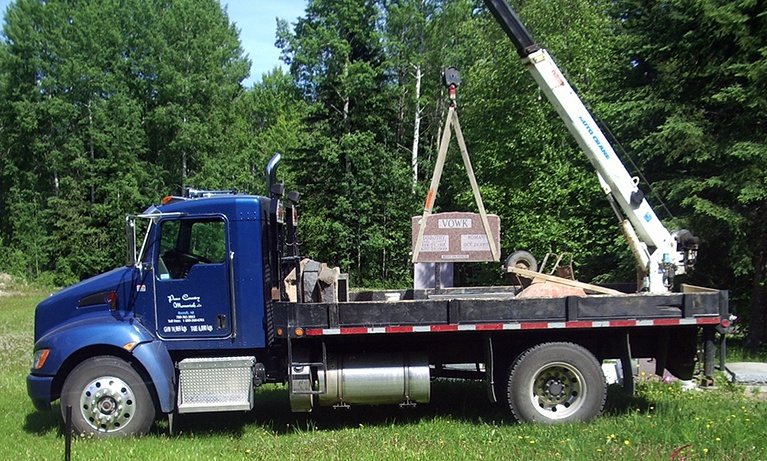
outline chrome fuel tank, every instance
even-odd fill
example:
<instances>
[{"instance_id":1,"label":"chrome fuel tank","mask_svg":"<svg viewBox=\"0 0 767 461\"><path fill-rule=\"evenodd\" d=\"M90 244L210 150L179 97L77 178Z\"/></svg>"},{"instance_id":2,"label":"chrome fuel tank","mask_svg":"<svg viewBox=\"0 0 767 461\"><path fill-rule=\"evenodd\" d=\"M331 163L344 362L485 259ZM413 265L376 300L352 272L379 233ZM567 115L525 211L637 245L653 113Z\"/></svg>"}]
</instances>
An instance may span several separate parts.
<instances>
[{"instance_id":1,"label":"chrome fuel tank","mask_svg":"<svg viewBox=\"0 0 767 461\"><path fill-rule=\"evenodd\" d=\"M427 354L412 353L410 354L375 354L365 355L351 354L328 356L326 376L319 376L320 381L326 380L326 393L317 395L320 406L352 404L372 405L426 403L430 401L430 375Z\"/></svg>"}]
</instances>

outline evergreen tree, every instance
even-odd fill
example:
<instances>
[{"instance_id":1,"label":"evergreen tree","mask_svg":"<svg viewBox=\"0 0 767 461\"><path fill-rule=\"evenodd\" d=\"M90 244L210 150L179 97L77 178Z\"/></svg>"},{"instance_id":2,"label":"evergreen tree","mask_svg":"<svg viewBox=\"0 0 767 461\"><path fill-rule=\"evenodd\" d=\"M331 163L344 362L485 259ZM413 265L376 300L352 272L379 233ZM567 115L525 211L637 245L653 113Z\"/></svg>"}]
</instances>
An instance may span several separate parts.
<instances>
[{"instance_id":1,"label":"evergreen tree","mask_svg":"<svg viewBox=\"0 0 767 461\"><path fill-rule=\"evenodd\" d=\"M594 170L558 115L521 62L511 42L486 10L461 23L465 29L459 46L470 58L462 70L463 82L459 89L459 110L464 131L486 208L501 217L503 254L507 255L516 250L529 250L541 261L548 252L559 254L570 253L574 258L578 278L585 281L634 280L630 253L617 228L615 218L599 186ZM527 1L517 11L537 41L549 51L584 101L596 106L600 99L600 89L611 76L608 71L613 53L608 17L603 10L605 3L576 0ZM444 196L453 197L458 207L473 207L473 198L462 168L458 168L454 176L447 176Z\"/></svg>"},{"instance_id":2,"label":"evergreen tree","mask_svg":"<svg viewBox=\"0 0 767 461\"><path fill-rule=\"evenodd\" d=\"M659 189L680 207L672 210L687 218L685 223L703 239L695 281L732 290L732 305L739 315L750 320L747 342L754 349L764 343L767 332L767 235L764 217L767 206L767 137L765 131L767 64L764 51L767 47L767 26L763 1L687 0L674 2L637 0L616 2L617 23L624 33L626 55L623 89L616 97L615 118L633 150L637 151Z\"/></svg>"},{"instance_id":3,"label":"evergreen tree","mask_svg":"<svg viewBox=\"0 0 767 461\"><path fill-rule=\"evenodd\" d=\"M277 68L267 74L244 96L243 113L249 125L249 129L254 135L252 154L250 162L251 177L262 179L262 173L266 164L275 153L293 152L301 146L301 134L305 129L304 122L309 106L304 100L292 77ZM262 180L252 190L266 194ZM295 180L281 176L280 180L289 184L296 184ZM286 168L278 171L290 173Z\"/></svg>"},{"instance_id":4,"label":"evergreen tree","mask_svg":"<svg viewBox=\"0 0 767 461\"><path fill-rule=\"evenodd\" d=\"M186 186L204 187L230 179L232 175L219 171L224 161L233 167L240 163L233 157L244 153L245 144L239 133L231 131L237 127L231 104L242 96L243 89L240 84L248 74L249 64L243 56L237 31L216 0L184 0L162 1L156 3L155 26L161 33L161 40L156 42L147 57L156 73L146 95L148 132L151 149L165 173L164 184L175 184L175 190L180 194ZM189 179L206 171L203 183Z\"/></svg>"}]
</instances>

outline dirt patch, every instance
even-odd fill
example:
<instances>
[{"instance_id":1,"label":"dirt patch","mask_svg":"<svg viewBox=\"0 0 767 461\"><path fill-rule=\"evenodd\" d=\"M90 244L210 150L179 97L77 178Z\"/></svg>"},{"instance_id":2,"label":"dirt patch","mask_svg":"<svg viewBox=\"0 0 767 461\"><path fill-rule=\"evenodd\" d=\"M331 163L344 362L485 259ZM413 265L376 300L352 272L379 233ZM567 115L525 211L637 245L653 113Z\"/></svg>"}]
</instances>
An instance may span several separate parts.
<instances>
[{"instance_id":1,"label":"dirt patch","mask_svg":"<svg viewBox=\"0 0 767 461\"><path fill-rule=\"evenodd\" d=\"M0 273L0 291L5 291L12 280L11 276L9 274L5 273Z\"/></svg>"},{"instance_id":2,"label":"dirt patch","mask_svg":"<svg viewBox=\"0 0 767 461\"><path fill-rule=\"evenodd\" d=\"M747 386L744 395L748 397L757 401L763 402L767 401L767 386Z\"/></svg>"},{"instance_id":3,"label":"dirt patch","mask_svg":"<svg viewBox=\"0 0 767 461\"><path fill-rule=\"evenodd\" d=\"M10 296L19 294L19 292L9 290L12 285L13 279L9 274L5 273L0 273L0 297L6 296Z\"/></svg>"}]
</instances>

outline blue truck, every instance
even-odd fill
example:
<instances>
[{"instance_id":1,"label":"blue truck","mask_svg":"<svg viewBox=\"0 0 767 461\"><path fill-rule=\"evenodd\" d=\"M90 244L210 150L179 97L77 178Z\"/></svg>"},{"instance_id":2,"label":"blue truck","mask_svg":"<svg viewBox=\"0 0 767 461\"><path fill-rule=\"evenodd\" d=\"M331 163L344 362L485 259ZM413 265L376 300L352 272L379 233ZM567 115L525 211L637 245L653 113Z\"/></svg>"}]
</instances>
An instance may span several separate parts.
<instances>
[{"instance_id":1,"label":"blue truck","mask_svg":"<svg viewBox=\"0 0 767 461\"><path fill-rule=\"evenodd\" d=\"M667 371L682 379L691 379L702 361L702 380L710 380L715 370L717 333L724 334L730 325L727 291L684 286L681 292L672 292L673 275L693 264L698 243L689 232L667 233L629 177L624 181L590 115L572 113L582 110L548 55L537 46L504 0L485 1L517 46L521 57L559 111L597 169L614 210L630 215L623 225L645 283L642 292L524 297L525 286L417 289L353 292L340 271L300 256L296 236L299 195L276 182L277 156L267 166L267 196L241 194L234 191L189 191L183 196L171 196L126 220L127 265L64 289L38 304L35 314L33 364L27 379L28 393L38 410L49 410L58 399L63 416L70 406L74 431L101 437L145 434L157 419L180 414L251 410L258 397L259 385L283 382L293 412L307 412L319 406L344 407L351 405L415 405L429 402L434 377L484 380L491 400L504 403L516 420L550 423L590 420L601 413L607 394L602 362L615 359L630 371L632 358L653 358L659 374ZM516 260L506 260L509 272L525 273ZM631 390L633 374L625 372L623 384Z\"/></svg>"},{"instance_id":2,"label":"blue truck","mask_svg":"<svg viewBox=\"0 0 767 461\"><path fill-rule=\"evenodd\" d=\"M75 432L103 436L143 434L163 415L220 411L247 411L253 407L260 384L286 382L292 411L306 412L317 406L400 404L407 405L429 402L432 378L445 377L485 380L491 399L505 402L518 420L552 422L590 419L600 414L607 396L601 361L653 357L659 366L686 380L693 377L701 333L705 352L704 375L713 375L716 331L728 325L727 292L699 290L681 293L573 296L530 298L519 296L522 286L351 292L336 271L302 259L295 250L296 193L281 197L279 183L270 198L225 191L192 191L184 197L170 197L141 214L127 217L128 265L73 285L42 301L35 311L34 363L27 380L29 394L38 410L49 410L58 398L62 410L71 405ZM478 364L470 370L455 364Z\"/></svg>"}]
</instances>

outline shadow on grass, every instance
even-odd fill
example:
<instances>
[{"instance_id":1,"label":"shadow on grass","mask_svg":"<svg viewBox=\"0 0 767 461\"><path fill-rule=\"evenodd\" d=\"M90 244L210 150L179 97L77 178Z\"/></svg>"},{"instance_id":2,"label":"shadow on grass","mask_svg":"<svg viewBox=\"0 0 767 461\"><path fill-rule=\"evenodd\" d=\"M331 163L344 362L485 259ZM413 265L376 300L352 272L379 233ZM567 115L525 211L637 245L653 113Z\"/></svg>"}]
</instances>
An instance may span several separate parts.
<instances>
[{"instance_id":1,"label":"shadow on grass","mask_svg":"<svg viewBox=\"0 0 767 461\"><path fill-rule=\"evenodd\" d=\"M60 435L63 428L60 415L60 409L58 405L53 405L51 411L34 411L26 415L25 421L23 427L24 431L31 434L42 435L49 432L54 429L58 430Z\"/></svg>"},{"instance_id":2,"label":"shadow on grass","mask_svg":"<svg viewBox=\"0 0 767 461\"><path fill-rule=\"evenodd\" d=\"M475 424L511 424L514 420L505 408L488 400L484 383L458 380L438 380L433 382L430 403L401 408L397 405L366 406L354 405L349 408L315 407L311 413L291 413L287 386L266 386L257 390L255 408L249 413L217 413L177 415L174 422L175 434L182 436L195 436L225 433L235 437L242 434L246 426L254 425L276 434L321 430L334 430L364 426L368 427L415 424L439 418L463 421ZM159 432L167 431L167 421L156 425Z\"/></svg>"},{"instance_id":3,"label":"shadow on grass","mask_svg":"<svg viewBox=\"0 0 767 461\"><path fill-rule=\"evenodd\" d=\"M488 424L497 425L515 424L514 419L504 404L494 404L488 400L485 382L453 380L435 380L432 386L431 403L402 408L396 405L367 406L358 404L349 408L315 407L311 413L291 413L287 386L270 385L259 388L256 392L254 409L249 412L234 412L183 414L174 416L174 435L178 437L198 437L227 435L236 438L242 437L248 427L254 426L277 435L318 430L335 430L360 427L405 426L438 419L461 421L477 425ZM629 395L619 386L610 386L604 415L617 416L637 411L647 411L653 403L645 399ZM27 415L24 430L30 433L42 434L57 428L60 436L64 430L58 405L54 405L53 412L34 412ZM149 433L155 436L166 436L169 432L168 418L156 422Z\"/></svg>"},{"instance_id":4,"label":"shadow on grass","mask_svg":"<svg viewBox=\"0 0 767 461\"><path fill-rule=\"evenodd\" d=\"M603 414L611 416L618 416L636 412L646 413L654 404L644 397L638 397L627 392L619 385L610 385L607 390L607 400Z\"/></svg>"}]
</instances>

